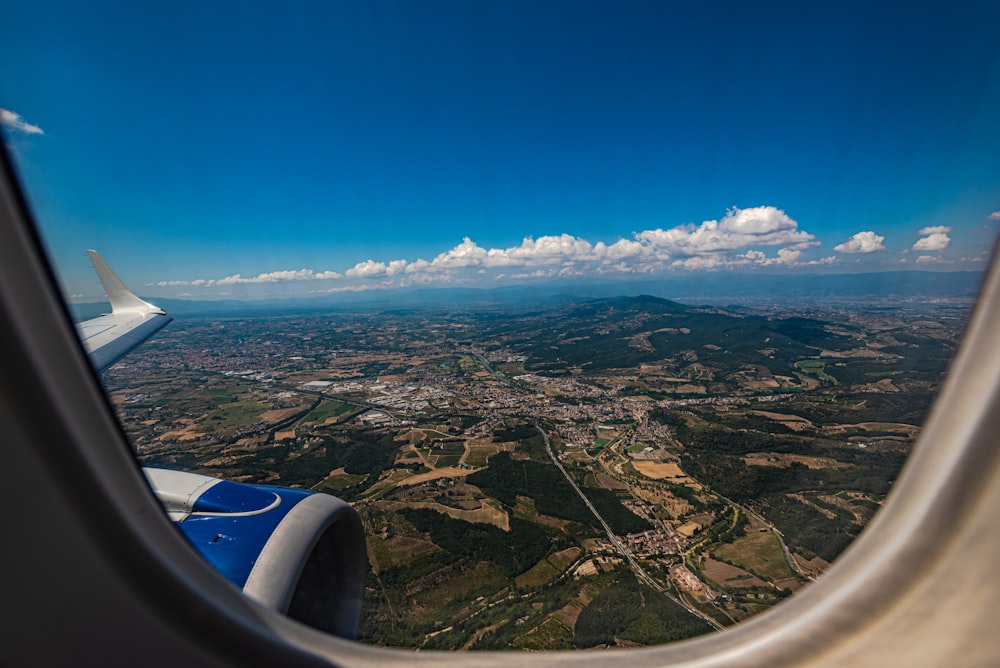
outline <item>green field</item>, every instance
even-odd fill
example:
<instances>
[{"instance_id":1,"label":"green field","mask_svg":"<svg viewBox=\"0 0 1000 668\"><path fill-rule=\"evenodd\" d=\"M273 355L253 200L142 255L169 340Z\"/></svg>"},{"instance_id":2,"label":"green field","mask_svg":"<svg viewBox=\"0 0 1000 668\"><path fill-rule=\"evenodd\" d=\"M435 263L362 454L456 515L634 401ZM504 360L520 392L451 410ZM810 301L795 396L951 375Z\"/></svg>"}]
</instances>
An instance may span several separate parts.
<instances>
[{"instance_id":1,"label":"green field","mask_svg":"<svg viewBox=\"0 0 1000 668\"><path fill-rule=\"evenodd\" d=\"M614 580L594 598L578 618L574 632L573 644L580 649L603 644L612 645L619 639L648 645L672 641L710 632L712 628L666 597L645 585L638 583L634 575L625 568L621 567L614 572Z\"/></svg>"},{"instance_id":2,"label":"green field","mask_svg":"<svg viewBox=\"0 0 1000 668\"><path fill-rule=\"evenodd\" d=\"M485 466L489 457L497 452L492 448L478 448L472 447L466 459L466 464L473 467Z\"/></svg>"},{"instance_id":3,"label":"green field","mask_svg":"<svg viewBox=\"0 0 1000 668\"><path fill-rule=\"evenodd\" d=\"M429 541L414 539L407 539L400 544L398 542L391 544L381 537L372 536L367 539L367 547L370 560L378 564L380 570L404 565L423 555L441 551L438 547Z\"/></svg>"},{"instance_id":4,"label":"green field","mask_svg":"<svg viewBox=\"0 0 1000 668\"><path fill-rule=\"evenodd\" d=\"M302 419L299 423L322 423L331 417L339 417L352 411L355 407L349 404L331 400L322 402L317 408L313 410Z\"/></svg>"},{"instance_id":5,"label":"green field","mask_svg":"<svg viewBox=\"0 0 1000 668\"><path fill-rule=\"evenodd\" d=\"M261 414L269 408L263 404L255 401L229 402L220 406L207 417L208 426L226 428L230 427L247 426L253 424L259 420Z\"/></svg>"},{"instance_id":6,"label":"green field","mask_svg":"<svg viewBox=\"0 0 1000 668\"><path fill-rule=\"evenodd\" d=\"M429 454L452 455L462 455L465 451L465 445L464 441L449 441L432 446L429 450Z\"/></svg>"},{"instance_id":7,"label":"green field","mask_svg":"<svg viewBox=\"0 0 1000 668\"><path fill-rule=\"evenodd\" d=\"M318 491L331 490L339 492L355 485L366 479L368 475L355 475L345 473L329 476L312 488Z\"/></svg>"},{"instance_id":8,"label":"green field","mask_svg":"<svg viewBox=\"0 0 1000 668\"><path fill-rule=\"evenodd\" d=\"M545 558L537 563L527 571L516 578L515 581L518 587L523 588L536 588L550 581L559 575L559 571L554 568Z\"/></svg>"},{"instance_id":9,"label":"green field","mask_svg":"<svg viewBox=\"0 0 1000 668\"><path fill-rule=\"evenodd\" d=\"M770 532L752 531L746 535L718 548L713 551L717 557L773 581L794 577L793 573L785 560L783 552L776 536Z\"/></svg>"},{"instance_id":10,"label":"green field","mask_svg":"<svg viewBox=\"0 0 1000 668\"><path fill-rule=\"evenodd\" d=\"M821 380L832 383L837 383L837 379L825 372L826 363L822 360L810 359L795 361L795 367L804 373L811 375Z\"/></svg>"},{"instance_id":11,"label":"green field","mask_svg":"<svg viewBox=\"0 0 1000 668\"><path fill-rule=\"evenodd\" d=\"M440 455L436 462L436 467L440 468L457 466L461 458L461 455Z\"/></svg>"},{"instance_id":12,"label":"green field","mask_svg":"<svg viewBox=\"0 0 1000 668\"><path fill-rule=\"evenodd\" d=\"M882 379L883 378L898 376L900 372L896 370L891 370L887 371L865 372L866 377Z\"/></svg>"},{"instance_id":13,"label":"green field","mask_svg":"<svg viewBox=\"0 0 1000 668\"><path fill-rule=\"evenodd\" d=\"M453 576L424 589L413 596L414 605L411 611L414 619L426 623L432 623L439 620L444 621L459 613L479 596L489 595L501 589L506 585L506 581L500 569L488 562L478 561L471 566L461 570Z\"/></svg>"}]
</instances>

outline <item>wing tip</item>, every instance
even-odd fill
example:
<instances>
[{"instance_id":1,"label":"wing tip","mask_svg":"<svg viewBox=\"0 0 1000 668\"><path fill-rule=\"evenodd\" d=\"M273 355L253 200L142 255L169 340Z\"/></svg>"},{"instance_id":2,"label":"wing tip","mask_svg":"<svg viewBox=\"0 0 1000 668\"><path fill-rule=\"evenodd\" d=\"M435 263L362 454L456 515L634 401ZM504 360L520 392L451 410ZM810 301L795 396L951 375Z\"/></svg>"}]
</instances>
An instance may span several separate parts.
<instances>
[{"instance_id":1,"label":"wing tip","mask_svg":"<svg viewBox=\"0 0 1000 668\"><path fill-rule=\"evenodd\" d=\"M127 312L145 312L165 314L162 309L140 298L124 284L98 252L92 249L87 249L87 253L109 300L112 308L112 313Z\"/></svg>"}]
</instances>

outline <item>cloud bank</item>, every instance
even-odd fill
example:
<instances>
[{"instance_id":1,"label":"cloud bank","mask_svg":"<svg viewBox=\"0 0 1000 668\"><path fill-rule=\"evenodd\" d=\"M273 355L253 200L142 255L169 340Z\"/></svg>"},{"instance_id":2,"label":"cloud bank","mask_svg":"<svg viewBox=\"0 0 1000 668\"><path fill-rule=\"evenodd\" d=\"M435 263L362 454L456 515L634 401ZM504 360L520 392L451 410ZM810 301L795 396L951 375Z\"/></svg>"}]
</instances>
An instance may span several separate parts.
<instances>
[{"instance_id":1,"label":"cloud bank","mask_svg":"<svg viewBox=\"0 0 1000 668\"><path fill-rule=\"evenodd\" d=\"M238 274L219 279L198 279L190 281L163 281L157 287L204 286L342 279L362 280L395 278L400 285L454 280L458 274L487 275L497 279L554 276L570 277L591 274L644 274L674 269L695 270L757 266L798 266L833 263L834 257L802 262L802 250L819 245L814 235L800 229L798 223L782 210L770 205L744 209L732 208L720 219L682 225L667 229L644 230L610 243L599 241L595 243L569 234L526 237L517 245L505 248L484 248L467 236L456 246L430 259L398 259L386 262L369 259L357 263L342 273L332 271L316 272L307 269L271 272L248 278ZM776 252L762 250L776 247Z\"/></svg>"},{"instance_id":2,"label":"cloud bank","mask_svg":"<svg viewBox=\"0 0 1000 668\"><path fill-rule=\"evenodd\" d=\"M633 232L629 237L595 242L568 233L523 238L519 244L506 247L483 247L470 237L431 258L382 260L365 259L341 271L315 271L307 269L266 272L248 278L238 274L216 279L162 281L154 285L169 288L188 286L203 288L239 285L326 281L308 292L341 292L439 283L468 284L515 279L618 275L642 275L682 271L769 268L784 269L836 264L842 261L835 254L811 260L804 251L821 245L813 234L803 229L786 212L772 205L741 209L732 207L720 219ZM864 255L886 250L885 237L870 230L858 232L832 249L838 253ZM925 253L942 251L950 246L952 229L946 225L921 228L911 250ZM919 264L945 261L939 256L922 255L914 261Z\"/></svg>"},{"instance_id":3,"label":"cloud bank","mask_svg":"<svg viewBox=\"0 0 1000 668\"><path fill-rule=\"evenodd\" d=\"M262 273L255 277L243 277L239 274L232 275L221 279L197 279L190 281L181 280L161 281L153 284L158 287L171 287L190 286L207 287L246 284L263 284L296 281L335 279L343 278L341 274L332 271L318 272L306 269L288 270Z\"/></svg>"},{"instance_id":4,"label":"cloud bank","mask_svg":"<svg viewBox=\"0 0 1000 668\"><path fill-rule=\"evenodd\" d=\"M597 273L647 273L676 267L689 269L776 263L793 264L805 249L819 244L813 235L798 228L798 223L781 210L769 205L747 209L731 208L721 220L709 220L697 225L691 223L664 230L660 228L633 233L632 237L609 243L599 241L595 243L567 234L555 236L527 237L519 245L506 248L483 248L467 237L457 246L428 261L406 266L406 271L434 271L475 268L526 268L555 265L566 270L563 275L589 271ZM758 248L781 246L776 257L768 257ZM749 249L753 252L737 253Z\"/></svg>"}]
</instances>

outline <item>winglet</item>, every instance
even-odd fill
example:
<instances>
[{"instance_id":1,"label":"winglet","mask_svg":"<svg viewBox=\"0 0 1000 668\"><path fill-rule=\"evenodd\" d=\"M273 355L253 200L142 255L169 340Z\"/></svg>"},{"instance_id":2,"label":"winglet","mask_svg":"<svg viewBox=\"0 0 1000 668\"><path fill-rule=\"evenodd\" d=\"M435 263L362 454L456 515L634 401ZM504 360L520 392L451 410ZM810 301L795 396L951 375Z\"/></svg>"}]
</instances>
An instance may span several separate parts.
<instances>
[{"instance_id":1,"label":"winglet","mask_svg":"<svg viewBox=\"0 0 1000 668\"><path fill-rule=\"evenodd\" d=\"M94 250L87 249L87 253L96 271L112 307L112 313L151 313L166 314L161 309L139 298L130 290L125 285L98 253Z\"/></svg>"}]
</instances>

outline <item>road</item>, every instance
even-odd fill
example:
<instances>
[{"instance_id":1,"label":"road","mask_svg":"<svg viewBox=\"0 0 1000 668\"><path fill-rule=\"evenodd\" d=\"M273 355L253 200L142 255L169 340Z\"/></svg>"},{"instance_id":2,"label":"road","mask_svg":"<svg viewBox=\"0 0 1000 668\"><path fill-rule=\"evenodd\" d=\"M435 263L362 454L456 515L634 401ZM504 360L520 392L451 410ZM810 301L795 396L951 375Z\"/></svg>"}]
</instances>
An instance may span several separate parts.
<instances>
[{"instance_id":1,"label":"road","mask_svg":"<svg viewBox=\"0 0 1000 668\"><path fill-rule=\"evenodd\" d=\"M510 380L498 374L489 363L482 355L473 352L469 354L477 359L481 363L485 370L491 374L496 380L513 388L515 387Z\"/></svg>"},{"instance_id":2,"label":"road","mask_svg":"<svg viewBox=\"0 0 1000 668\"><path fill-rule=\"evenodd\" d=\"M548 434L536 423L535 427L543 437L546 450L550 458L605 530L611 542L627 561L639 579L704 621L717 630L724 630L723 626L714 619L691 607L675 596L646 573L628 549L620 542L615 534L597 510L578 486L559 461L552 450Z\"/></svg>"}]
</instances>

